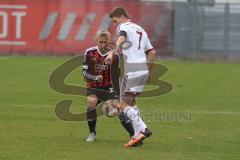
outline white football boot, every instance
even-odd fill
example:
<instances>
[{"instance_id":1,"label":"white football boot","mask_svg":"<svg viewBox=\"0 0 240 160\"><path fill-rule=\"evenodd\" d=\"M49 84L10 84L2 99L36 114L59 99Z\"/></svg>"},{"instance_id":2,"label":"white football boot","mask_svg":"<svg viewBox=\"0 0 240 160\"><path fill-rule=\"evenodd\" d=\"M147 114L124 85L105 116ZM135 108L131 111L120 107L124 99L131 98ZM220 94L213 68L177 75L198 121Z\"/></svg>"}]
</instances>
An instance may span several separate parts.
<instances>
[{"instance_id":1,"label":"white football boot","mask_svg":"<svg viewBox=\"0 0 240 160\"><path fill-rule=\"evenodd\" d=\"M92 133L90 133L86 141L88 142L92 142L96 140L96 135L93 131Z\"/></svg>"}]
</instances>

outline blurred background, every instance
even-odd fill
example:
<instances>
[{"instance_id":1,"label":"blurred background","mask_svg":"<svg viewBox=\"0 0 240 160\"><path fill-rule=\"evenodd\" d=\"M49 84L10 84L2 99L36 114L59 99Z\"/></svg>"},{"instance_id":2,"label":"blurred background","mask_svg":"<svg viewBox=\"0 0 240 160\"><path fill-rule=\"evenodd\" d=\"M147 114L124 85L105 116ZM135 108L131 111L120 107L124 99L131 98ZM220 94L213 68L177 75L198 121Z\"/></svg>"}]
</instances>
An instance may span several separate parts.
<instances>
[{"instance_id":1,"label":"blurred background","mask_svg":"<svg viewBox=\"0 0 240 160\"><path fill-rule=\"evenodd\" d=\"M108 15L109 11L116 6L123 6L129 11L132 21L138 23L147 31L152 42L160 57L180 58L185 59L185 58L194 60L203 59L237 61L240 59L240 0L67 0L40 0L36 1L24 0L2 0L0 3L0 55L20 54L41 55L71 55L82 54L86 48L93 46L95 34L99 29L109 29L114 36L117 30L112 25Z\"/></svg>"},{"instance_id":2,"label":"blurred background","mask_svg":"<svg viewBox=\"0 0 240 160\"><path fill-rule=\"evenodd\" d=\"M0 0L0 156L0 160L78 160L86 159L91 160L142 159L183 160L239 160L240 136L240 89L239 85L240 77L240 0ZM77 88L73 94L53 90L49 84L49 78L54 71L75 55L82 55L87 48L96 45L94 41L97 30L102 29L108 29L113 35L113 41L116 37L116 28L112 25L108 15L109 11L116 6L123 6L129 11L132 21L140 25L147 31L153 45L157 51L159 60L155 63L166 66L166 70L159 67L154 67L156 76L161 75L152 85L147 85L145 89L153 90L157 88L162 91L161 85L163 80L173 85L173 89L169 93L159 96L137 99L138 106L142 114L153 115L151 119L146 119L149 127L155 135L145 141L142 148L127 150L121 146L129 140L128 135L120 125L118 118L109 119L105 116L101 116L97 125L98 140L92 144L85 143L88 131L86 122L60 120L55 113L56 104L63 100L70 100L74 101L69 110L74 114L85 112L87 107L86 96L81 96L79 87L86 87L82 74L82 62L78 61L64 80L56 78L56 85L63 85L64 89Z\"/></svg>"}]
</instances>

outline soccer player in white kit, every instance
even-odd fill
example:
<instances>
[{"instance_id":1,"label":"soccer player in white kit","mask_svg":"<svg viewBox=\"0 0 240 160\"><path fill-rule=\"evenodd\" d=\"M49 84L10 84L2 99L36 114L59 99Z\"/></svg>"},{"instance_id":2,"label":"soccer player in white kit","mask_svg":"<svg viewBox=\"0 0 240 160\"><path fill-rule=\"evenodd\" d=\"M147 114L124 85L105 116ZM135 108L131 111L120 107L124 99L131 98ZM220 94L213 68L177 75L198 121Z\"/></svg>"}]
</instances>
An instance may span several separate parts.
<instances>
[{"instance_id":1,"label":"soccer player in white kit","mask_svg":"<svg viewBox=\"0 0 240 160\"><path fill-rule=\"evenodd\" d=\"M151 72L154 60L156 57L156 53L150 42L149 38L143 28L136 24L131 21L127 12L124 8L120 7L116 7L110 12L109 16L112 20L113 24L117 26L118 37L115 44L116 44L115 48L112 50L106 58L104 62L108 64L112 62L113 54L117 54L121 51L124 57L124 65L125 71L121 88L121 100L120 107L131 121L133 125L135 132L135 137L131 139L128 143L123 146L130 147L142 142L145 138L149 137L152 133L144 122L140 116L139 110L136 105L136 101L135 99L138 94L141 93L146 82L150 80L151 76ZM127 43L128 42L129 47L124 47Z\"/></svg>"}]
</instances>

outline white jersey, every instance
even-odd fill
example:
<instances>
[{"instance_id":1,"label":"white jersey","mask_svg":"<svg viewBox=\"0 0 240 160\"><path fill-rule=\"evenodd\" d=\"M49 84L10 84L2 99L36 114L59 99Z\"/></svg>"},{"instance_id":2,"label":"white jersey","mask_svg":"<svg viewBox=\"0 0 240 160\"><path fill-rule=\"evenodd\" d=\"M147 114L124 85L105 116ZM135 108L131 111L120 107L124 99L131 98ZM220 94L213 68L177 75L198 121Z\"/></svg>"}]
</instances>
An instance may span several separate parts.
<instances>
[{"instance_id":1,"label":"white jersey","mask_svg":"<svg viewBox=\"0 0 240 160\"><path fill-rule=\"evenodd\" d=\"M147 35L147 34L143 28L136 24L131 22L127 22L125 23L121 23L118 27L118 34L126 36L126 41L130 42L131 46L126 49L123 46L122 52L124 56L124 65L125 73L121 88L121 95L124 95L126 91L127 92L137 93L141 93L146 82L147 82L148 76L147 59L146 54L148 51L153 49L153 48Z\"/></svg>"},{"instance_id":2,"label":"white jersey","mask_svg":"<svg viewBox=\"0 0 240 160\"><path fill-rule=\"evenodd\" d=\"M147 59L145 53L153 48L147 35L147 34L143 28L136 24L132 22L128 22L124 23L121 23L118 27L118 33L124 32L127 34L126 39L126 41L129 41L132 45L128 49L124 49L122 50L123 54L127 57L127 63L146 63L147 61Z\"/></svg>"}]
</instances>

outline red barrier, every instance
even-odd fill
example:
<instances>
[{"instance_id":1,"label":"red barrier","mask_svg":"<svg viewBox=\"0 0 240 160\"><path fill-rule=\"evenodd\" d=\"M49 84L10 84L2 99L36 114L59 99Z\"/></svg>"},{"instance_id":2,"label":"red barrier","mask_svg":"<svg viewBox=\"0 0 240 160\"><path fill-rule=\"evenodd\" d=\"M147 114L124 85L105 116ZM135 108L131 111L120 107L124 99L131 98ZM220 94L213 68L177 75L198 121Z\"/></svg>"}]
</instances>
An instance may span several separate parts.
<instances>
[{"instance_id":1,"label":"red barrier","mask_svg":"<svg viewBox=\"0 0 240 160\"><path fill-rule=\"evenodd\" d=\"M95 34L99 28L109 29L114 34L116 30L112 25L107 15L111 9L119 5L124 7L128 10L133 21L139 24L146 29L153 44L159 53L167 53L171 52L172 16L172 11L170 3L145 3L133 1L128 2L124 1L106 1L106 2L86 0L61 0L39 0L35 1L25 0L0 0L0 54L7 54L17 53L24 54L78 54L83 53L86 48L95 45L94 40Z\"/></svg>"}]
</instances>

